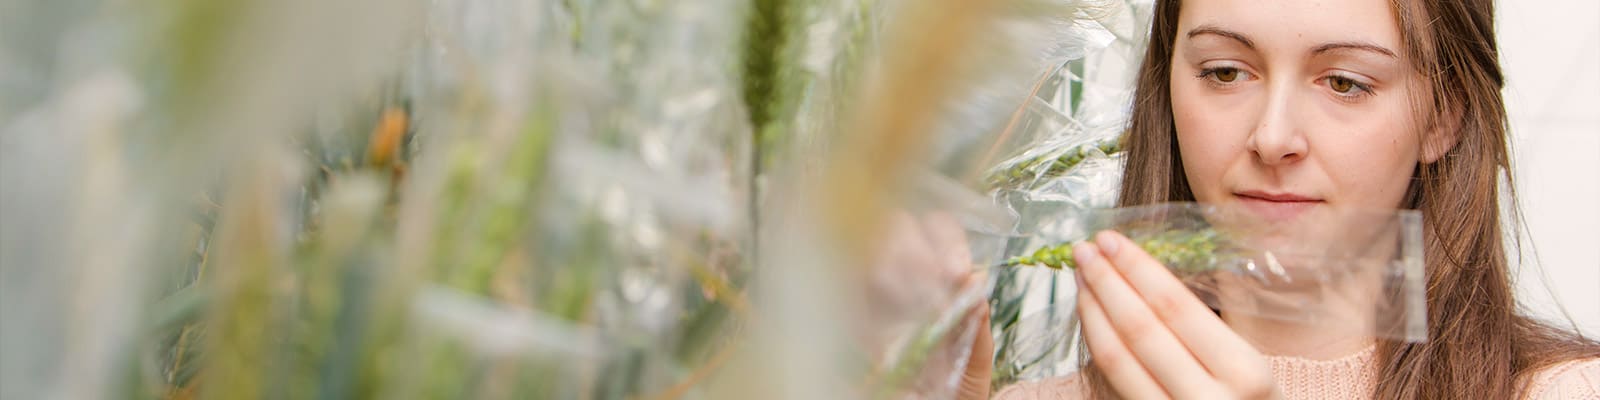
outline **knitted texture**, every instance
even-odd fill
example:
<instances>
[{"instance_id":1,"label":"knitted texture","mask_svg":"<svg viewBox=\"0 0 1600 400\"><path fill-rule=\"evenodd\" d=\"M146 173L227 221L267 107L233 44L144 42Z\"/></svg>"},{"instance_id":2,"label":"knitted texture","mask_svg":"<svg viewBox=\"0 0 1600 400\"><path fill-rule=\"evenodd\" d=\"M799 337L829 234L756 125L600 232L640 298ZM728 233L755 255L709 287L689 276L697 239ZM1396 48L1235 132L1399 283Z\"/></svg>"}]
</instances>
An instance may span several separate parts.
<instances>
[{"instance_id":1,"label":"knitted texture","mask_svg":"<svg viewBox=\"0 0 1600 400\"><path fill-rule=\"evenodd\" d=\"M1288 356L1266 356L1267 361L1285 399L1370 399L1376 381L1375 346L1370 346L1360 352L1332 360L1318 360ZM1600 358L1565 362L1541 371L1530 380L1526 400L1600 400ZM993 398L1002 400L1080 399L1085 397L1081 379L1075 374L1068 376L1014 384L1001 389Z\"/></svg>"},{"instance_id":2,"label":"knitted texture","mask_svg":"<svg viewBox=\"0 0 1600 400\"><path fill-rule=\"evenodd\" d=\"M1336 359L1328 360L1317 360L1288 356L1270 356L1266 358L1279 389L1287 400L1316 399L1357 399L1370 398L1376 381L1375 346L1370 346L1360 352Z\"/></svg>"},{"instance_id":3,"label":"knitted texture","mask_svg":"<svg viewBox=\"0 0 1600 400\"><path fill-rule=\"evenodd\" d=\"M1600 400L1600 358L1595 359L1575 360L1562 363L1544 370L1529 382L1530 386L1526 398L1532 400Z\"/></svg>"}]
</instances>

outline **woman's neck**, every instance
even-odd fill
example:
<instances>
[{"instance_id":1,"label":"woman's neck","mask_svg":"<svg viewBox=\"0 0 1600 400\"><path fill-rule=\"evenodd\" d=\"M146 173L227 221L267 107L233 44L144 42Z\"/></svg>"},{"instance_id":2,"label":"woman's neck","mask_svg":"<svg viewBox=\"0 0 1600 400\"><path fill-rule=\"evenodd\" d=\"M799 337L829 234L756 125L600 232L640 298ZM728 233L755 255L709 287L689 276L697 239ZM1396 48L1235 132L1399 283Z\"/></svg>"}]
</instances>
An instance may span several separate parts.
<instances>
[{"instance_id":1,"label":"woman's neck","mask_svg":"<svg viewBox=\"0 0 1600 400\"><path fill-rule=\"evenodd\" d=\"M1257 350L1267 355L1285 355L1318 360L1331 360L1357 353L1374 344L1376 339L1367 331L1346 327L1317 326L1271 319L1231 314L1224 312L1222 318L1236 332L1256 346Z\"/></svg>"},{"instance_id":2,"label":"woman's neck","mask_svg":"<svg viewBox=\"0 0 1600 400\"><path fill-rule=\"evenodd\" d=\"M1374 343L1378 308L1375 303L1381 296L1377 288L1379 280L1372 276L1360 278L1345 275L1344 279L1293 289L1240 285L1235 282L1220 282L1222 319L1236 332L1254 344L1260 352L1271 355L1286 355L1320 360L1338 358L1361 351ZM1371 275L1369 271L1355 275Z\"/></svg>"}]
</instances>

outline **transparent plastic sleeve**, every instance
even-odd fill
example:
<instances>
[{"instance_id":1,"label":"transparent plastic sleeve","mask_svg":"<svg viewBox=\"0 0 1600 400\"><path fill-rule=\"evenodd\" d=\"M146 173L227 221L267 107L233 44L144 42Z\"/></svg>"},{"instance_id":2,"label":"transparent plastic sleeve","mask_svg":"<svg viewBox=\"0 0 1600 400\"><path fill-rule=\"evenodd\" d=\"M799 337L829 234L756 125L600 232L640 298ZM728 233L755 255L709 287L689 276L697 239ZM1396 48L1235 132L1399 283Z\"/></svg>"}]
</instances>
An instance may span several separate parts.
<instances>
[{"instance_id":1,"label":"transparent plastic sleeve","mask_svg":"<svg viewBox=\"0 0 1600 400\"><path fill-rule=\"evenodd\" d=\"M1070 245L1105 229L1126 234L1185 283L1199 298L1230 321L1255 320L1265 323L1284 323L1411 342L1426 340L1425 295L1420 214L1411 210L1387 211L1341 209L1325 206L1296 209L1257 209L1184 203L1169 203L1149 206L1068 212L1043 221L1027 252L1007 258L999 266L1031 266L1062 269L1074 267Z\"/></svg>"}]
</instances>

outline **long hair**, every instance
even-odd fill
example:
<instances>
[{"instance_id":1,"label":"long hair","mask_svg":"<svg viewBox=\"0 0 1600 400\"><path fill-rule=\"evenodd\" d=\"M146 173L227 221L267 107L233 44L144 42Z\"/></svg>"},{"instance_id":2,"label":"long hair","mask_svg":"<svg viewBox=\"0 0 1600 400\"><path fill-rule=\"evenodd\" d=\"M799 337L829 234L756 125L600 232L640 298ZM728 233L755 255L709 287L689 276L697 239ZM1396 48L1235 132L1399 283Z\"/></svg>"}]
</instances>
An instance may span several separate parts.
<instances>
[{"instance_id":1,"label":"long hair","mask_svg":"<svg viewBox=\"0 0 1600 400\"><path fill-rule=\"evenodd\" d=\"M1428 339L1425 343L1380 342L1375 356L1379 370L1373 398L1398 399L1517 398L1530 374L1564 360L1600 356L1600 343L1525 316L1516 309L1501 222L1499 179L1511 180L1505 110L1501 95L1503 84L1493 26L1493 6L1491 0L1392 0L1408 58L1426 82L1428 93L1414 99L1416 116L1425 128L1444 123L1459 127L1457 143L1437 161L1416 166L1403 207L1420 211L1424 218ZM1127 163L1119 200L1121 206L1195 200L1184 173L1173 120L1169 86L1180 4L1179 0L1157 0L1147 50L1139 70L1126 146ZM1093 397L1116 397L1100 370L1088 364L1082 374ZM1507 196L1516 210L1514 191Z\"/></svg>"}]
</instances>

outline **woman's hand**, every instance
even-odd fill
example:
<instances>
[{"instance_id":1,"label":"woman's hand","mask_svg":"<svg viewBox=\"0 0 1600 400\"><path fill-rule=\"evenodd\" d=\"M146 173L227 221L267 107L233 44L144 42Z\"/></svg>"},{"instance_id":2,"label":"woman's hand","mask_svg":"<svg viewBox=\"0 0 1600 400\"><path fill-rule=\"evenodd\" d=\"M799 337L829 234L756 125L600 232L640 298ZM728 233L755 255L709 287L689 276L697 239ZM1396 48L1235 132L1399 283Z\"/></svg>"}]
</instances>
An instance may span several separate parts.
<instances>
[{"instance_id":1,"label":"woman's hand","mask_svg":"<svg viewBox=\"0 0 1600 400\"><path fill-rule=\"evenodd\" d=\"M885 232L869 271L868 298L872 321L877 322L897 321L906 322L921 320L943 309L970 280L972 271L969 248L964 229L954 217L941 213L933 213L918 218L905 211L896 211L889 214Z\"/></svg>"},{"instance_id":2,"label":"woman's hand","mask_svg":"<svg viewBox=\"0 0 1600 400\"><path fill-rule=\"evenodd\" d=\"M1265 359L1252 345L1234 332L1167 269L1123 235L1108 231L1097 234L1095 243L1080 243L1073 248L1077 264L1078 304L1084 333L1092 360L1122 397L1133 399L1187 398L1226 399L1281 399Z\"/></svg>"},{"instance_id":3,"label":"woman's hand","mask_svg":"<svg viewBox=\"0 0 1600 400\"><path fill-rule=\"evenodd\" d=\"M917 218L900 210L890 215L884 240L869 272L868 301L865 338L868 350L881 355L893 338L905 335L939 312L951 306L958 293L982 282L984 276L973 273L969 244L963 227L952 215L936 212ZM971 352L954 397L960 399L984 399L988 397L993 346L989 331L987 303L981 303L968 311L962 327L973 327L978 334L970 345ZM969 345L954 339L961 335L952 334L934 353L945 354L959 354L956 347ZM948 369L932 368L927 374L946 376L952 372ZM954 365L954 360L930 360L931 364ZM924 393L908 393L909 397L923 397ZM941 391L946 389L922 387L917 389Z\"/></svg>"}]
</instances>

